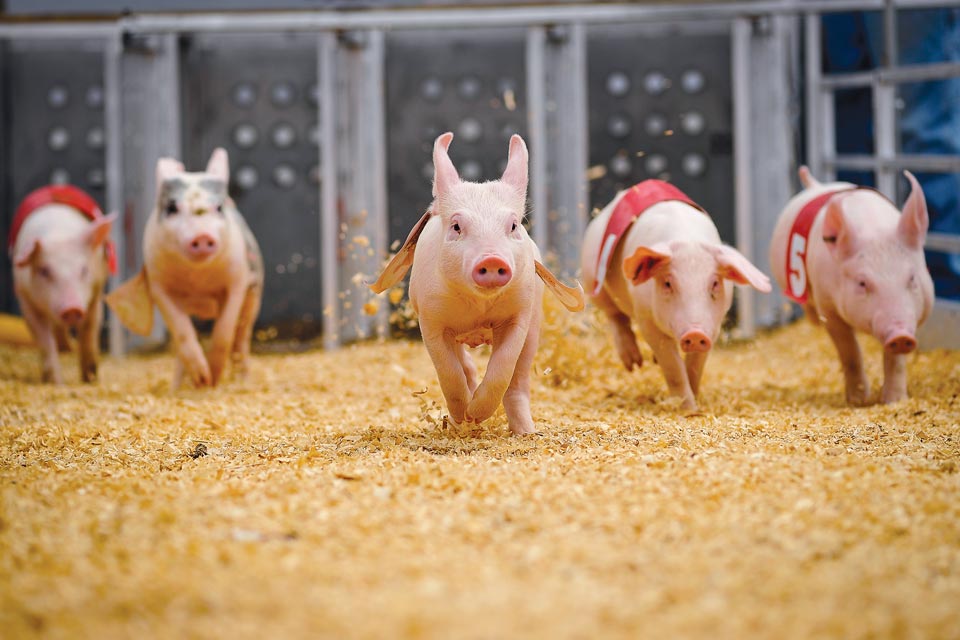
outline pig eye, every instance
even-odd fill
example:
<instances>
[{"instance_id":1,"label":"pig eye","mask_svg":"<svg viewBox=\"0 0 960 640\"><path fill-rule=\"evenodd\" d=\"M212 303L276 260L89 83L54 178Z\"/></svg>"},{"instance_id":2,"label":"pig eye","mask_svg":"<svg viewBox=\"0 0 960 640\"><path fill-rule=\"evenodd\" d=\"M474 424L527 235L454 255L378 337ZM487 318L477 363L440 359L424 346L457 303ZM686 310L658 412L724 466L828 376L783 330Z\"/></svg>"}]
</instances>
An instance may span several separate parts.
<instances>
[{"instance_id":1,"label":"pig eye","mask_svg":"<svg viewBox=\"0 0 960 640\"><path fill-rule=\"evenodd\" d=\"M670 280L664 280L663 284L663 288L667 291L672 292L673 290L672 284Z\"/></svg>"},{"instance_id":2,"label":"pig eye","mask_svg":"<svg viewBox=\"0 0 960 640\"><path fill-rule=\"evenodd\" d=\"M50 269L45 265L41 265L36 270L38 275L43 278L48 280L52 280L52 273Z\"/></svg>"},{"instance_id":3,"label":"pig eye","mask_svg":"<svg viewBox=\"0 0 960 640\"><path fill-rule=\"evenodd\" d=\"M916 278L915 274L911 274L908 281L908 287L912 288L916 286Z\"/></svg>"},{"instance_id":4,"label":"pig eye","mask_svg":"<svg viewBox=\"0 0 960 640\"><path fill-rule=\"evenodd\" d=\"M166 215L172 215L178 213L179 209L177 204L175 200L170 200L167 204L165 209Z\"/></svg>"},{"instance_id":5,"label":"pig eye","mask_svg":"<svg viewBox=\"0 0 960 640\"><path fill-rule=\"evenodd\" d=\"M712 300L716 300L719 293L720 283L718 279L714 279L712 282L710 295Z\"/></svg>"},{"instance_id":6,"label":"pig eye","mask_svg":"<svg viewBox=\"0 0 960 640\"><path fill-rule=\"evenodd\" d=\"M460 223L454 223L452 227L454 231L458 233L458 234L461 233L461 228L459 224Z\"/></svg>"},{"instance_id":7,"label":"pig eye","mask_svg":"<svg viewBox=\"0 0 960 640\"><path fill-rule=\"evenodd\" d=\"M216 207L216 210L217 212L222 214L223 212L223 203L219 203Z\"/></svg>"},{"instance_id":8,"label":"pig eye","mask_svg":"<svg viewBox=\"0 0 960 640\"><path fill-rule=\"evenodd\" d=\"M517 229L517 223L515 222L512 223L511 232L515 232Z\"/></svg>"}]
</instances>

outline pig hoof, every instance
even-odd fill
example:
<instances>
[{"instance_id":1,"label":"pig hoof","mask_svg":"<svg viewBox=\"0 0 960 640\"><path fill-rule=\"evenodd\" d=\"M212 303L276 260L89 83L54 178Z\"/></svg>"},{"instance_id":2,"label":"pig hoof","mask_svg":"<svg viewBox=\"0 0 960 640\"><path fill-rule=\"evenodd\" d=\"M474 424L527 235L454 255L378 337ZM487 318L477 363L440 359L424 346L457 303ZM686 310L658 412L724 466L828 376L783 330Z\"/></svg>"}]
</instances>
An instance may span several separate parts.
<instances>
[{"instance_id":1,"label":"pig hoof","mask_svg":"<svg viewBox=\"0 0 960 640\"><path fill-rule=\"evenodd\" d=\"M97 368L96 364L91 366L85 367L82 371L82 378L84 382L89 383L93 383L97 381Z\"/></svg>"},{"instance_id":2,"label":"pig hoof","mask_svg":"<svg viewBox=\"0 0 960 640\"><path fill-rule=\"evenodd\" d=\"M881 396L881 404L889 404L899 402L908 398L906 391L895 391L887 392L885 389Z\"/></svg>"},{"instance_id":3,"label":"pig hoof","mask_svg":"<svg viewBox=\"0 0 960 640\"><path fill-rule=\"evenodd\" d=\"M536 428L531 420L529 423L513 424L509 425L511 433L518 436L538 433Z\"/></svg>"}]
</instances>

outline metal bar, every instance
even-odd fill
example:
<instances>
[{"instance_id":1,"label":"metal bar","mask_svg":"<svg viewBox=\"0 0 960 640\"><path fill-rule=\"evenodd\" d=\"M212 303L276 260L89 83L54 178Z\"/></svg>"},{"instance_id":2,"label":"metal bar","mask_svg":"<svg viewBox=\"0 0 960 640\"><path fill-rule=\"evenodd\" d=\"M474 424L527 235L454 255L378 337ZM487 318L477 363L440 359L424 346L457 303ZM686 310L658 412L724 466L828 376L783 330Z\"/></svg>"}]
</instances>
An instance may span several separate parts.
<instances>
[{"instance_id":1,"label":"metal bar","mask_svg":"<svg viewBox=\"0 0 960 640\"><path fill-rule=\"evenodd\" d=\"M42 22L0 23L0 39L49 39L96 38L100 37L107 38L118 36L122 31L118 21L82 23L72 22Z\"/></svg>"},{"instance_id":2,"label":"metal bar","mask_svg":"<svg viewBox=\"0 0 960 640\"><path fill-rule=\"evenodd\" d=\"M760 0L753 2L735 2L719 4L644 5L632 4L541 6L387 10L308 12L253 12L231 15L206 13L176 14L144 14L120 18L122 29L133 32L189 31L308 31L338 29L422 29L452 27L484 27L525 26L579 22L591 24L645 21L678 21L682 20L727 19L763 14L812 14L856 10L882 10L886 0ZM919 8L955 5L951 0L899 0L898 5L903 8Z\"/></svg>"},{"instance_id":3,"label":"metal bar","mask_svg":"<svg viewBox=\"0 0 960 640\"><path fill-rule=\"evenodd\" d=\"M327 32L318 35L317 60L318 85L320 96L318 103L318 118L321 134L321 142L319 150L320 174L320 236L319 240L323 310L323 344L326 349L337 348L340 344L339 266L338 258L339 246L339 219L337 207L337 143L335 110L336 92L334 57L337 45L335 33Z\"/></svg>"},{"instance_id":4,"label":"metal bar","mask_svg":"<svg viewBox=\"0 0 960 640\"><path fill-rule=\"evenodd\" d=\"M370 46L369 63L373 68L368 70L366 81L369 120L366 124L367 131L365 138L369 147L367 155L370 163L368 171L372 182L370 193L371 201L370 216L373 231L371 241L375 254L372 261L375 272L381 260L388 255L389 230L387 180L387 148L385 83L384 70L386 46L384 33L378 29L370 32L368 47ZM379 310L374 321L377 335L383 337L388 335L389 306L385 306ZM365 295L370 295L363 283L356 285L362 287Z\"/></svg>"},{"instance_id":5,"label":"metal bar","mask_svg":"<svg viewBox=\"0 0 960 640\"><path fill-rule=\"evenodd\" d=\"M954 254L960 254L960 234L951 234L932 232L928 232L924 248L928 250Z\"/></svg>"},{"instance_id":6,"label":"metal bar","mask_svg":"<svg viewBox=\"0 0 960 640\"><path fill-rule=\"evenodd\" d=\"M123 219L124 215L123 176L123 142L121 112L121 93L122 89L121 66L121 58L123 54L123 44L119 31L114 31L112 37L108 37L104 49L104 87L105 153L106 207L108 212L118 212L120 221L112 226L111 235L117 249L117 260L120 265L125 264L127 250ZM126 346L126 338L123 326L117 316L111 313L109 318L108 335L110 354L115 357L123 356ZM117 287L119 278L124 274L110 277L110 289Z\"/></svg>"},{"instance_id":7,"label":"metal bar","mask_svg":"<svg viewBox=\"0 0 960 640\"><path fill-rule=\"evenodd\" d=\"M526 74L528 109L528 125L530 148L530 180L529 193L533 226L532 233L534 241L543 253L547 251L549 242L547 172L546 59L546 27L537 26L528 28L526 42Z\"/></svg>"},{"instance_id":8,"label":"metal bar","mask_svg":"<svg viewBox=\"0 0 960 640\"><path fill-rule=\"evenodd\" d=\"M884 50L882 66L887 69L895 67L899 61L898 50L897 23L897 9L895 0L886 0L883 12Z\"/></svg>"},{"instance_id":9,"label":"metal bar","mask_svg":"<svg viewBox=\"0 0 960 640\"><path fill-rule=\"evenodd\" d=\"M889 84L897 84L945 79L960 76L960 63L956 62L936 63L898 66L888 69L880 69L873 71L839 74L834 74L823 77L820 87L828 89L867 87L877 82Z\"/></svg>"},{"instance_id":10,"label":"metal bar","mask_svg":"<svg viewBox=\"0 0 960 640\"><path fill-rule=\"evenodd\" d=\"M748 260L755 262L753 247L753 210L752 187L750 178L752 141L751 136L750 83L750 44L752 29L750 19L740 18L732 23L731 63L732 71L734 160L735 234L737 247ZM738 288L737 322L742 337L752 337L755 332L755 322L753 289L747 287Z\"/></svg>"},{"instance_id":11,"label":"metal bar","mask_svg":"<svg viewBox=\"0 0 960 640\"><path fill-rule=\"evenodd\" d=\"M805 46L806 62L805 66L806 84L806 148L807 163L814 176L822 176L824 172L823 158L826 154L826 148L822 147L824 122L823 103L824 92L821 88L822 67L821 50L821 30L820 15L808 14L805 19Z\"/></svg>"},{"instance_id":12,"label":"metal bar","mask_svg":"<svg viewBox=\"0 0 960 640\"><path fill-rule=\"evenodd\" d=\"M889 163L896 155L896 125L895 98L896 90L894 85L877 83L873 88L873 104L874 116L875 148L874 152L879 161L875 170L876 180L876 186L879 191L892 199L896 199L896 176Z\"/></svg>"},{"instance_id":13,"label":"metal bar","mask_svg":"<svg viewBox=\"0 0 960 640\"><path fill-rule=\"evenodd\" d=\"M960 156L954 155L915 155L895 154L891 158L881 159L868 155L851 155L828 156L824 161L825 166L833 169L862 170L870 170L875 171L881 169L896 170L903 169L939 173L960 173Z\"/></svg>"}]
</instances>

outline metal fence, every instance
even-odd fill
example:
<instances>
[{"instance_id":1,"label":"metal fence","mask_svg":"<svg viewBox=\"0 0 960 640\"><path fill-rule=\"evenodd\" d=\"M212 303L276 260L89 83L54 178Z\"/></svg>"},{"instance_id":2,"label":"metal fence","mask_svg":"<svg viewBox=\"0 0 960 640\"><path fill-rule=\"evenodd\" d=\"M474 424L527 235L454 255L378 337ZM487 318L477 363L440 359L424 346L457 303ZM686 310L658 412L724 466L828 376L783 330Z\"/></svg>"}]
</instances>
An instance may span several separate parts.
<instances>
[{"instance_id":1,"label":"metal fence","mask_svg":"<svg viewBox=\"0 0 960 640\"><path fill-rule=\"evenodd\" d=\"M876 170L879 189L895 198L893 172L900 167L960 172L960 158L905 156L897 152L893 113L896 82L958 73L956 64L907 69L891 64L874 72L838 77L821 74L819 14L847 10L897 11L891 1L782 1L685 5L572 5L454 9L139 15L98 23L28 23L0 25L5 46L0 65L14 69L19 49L90 49L96 57L84 65L101 80L100 124L65 125L69 140L98 138L89 132L101 126L102 156L84 155L86 165L71 170L56 147L64 137L40 122L41 167L27 180L5 174L4 201L8 209L34 182L61 179L52 171L63 168L89 188L99 161L106 208L124 212L125 225L115 231L125 278L140 265L140 235L153 201L153 164L160 155L174 155L196 168L215 145L226 145L231 154L234 196L262 242L269 272L262 324L293 337L309 338L321 331L326 347L386 331L386 304L372 317L360 311L368 296L360 280L376 272L389 247L420 214L429 197L429 144L441 130L455 130L454 157L466 178L495 178L511 132L524 132L531 149L531 233L559 271L569 275L577 270L580 237L593 207L602 206L618 188L647 177L668 177L710 209L725 239L763 267L777 213L795 189L801 67L806 70L806 162L821 176L847 166ZM874 86L878 116L876 153L869 157L845 157L835 154L831 93L853 83ZM737 291L737 328L744 337L784 319L784 297ZM35 119L57 102L57 87L81 97L95 78L74 86L33 76L36 107L8 97L3 102ZM110 324L111 350L122 353L127 337L115 321ZM931 235L930 244L958 251L957 238ZM901 0L896 8L942 6L954 3ZM4 141L26 132L4 131Z\"/></svg>"}]
</instances>

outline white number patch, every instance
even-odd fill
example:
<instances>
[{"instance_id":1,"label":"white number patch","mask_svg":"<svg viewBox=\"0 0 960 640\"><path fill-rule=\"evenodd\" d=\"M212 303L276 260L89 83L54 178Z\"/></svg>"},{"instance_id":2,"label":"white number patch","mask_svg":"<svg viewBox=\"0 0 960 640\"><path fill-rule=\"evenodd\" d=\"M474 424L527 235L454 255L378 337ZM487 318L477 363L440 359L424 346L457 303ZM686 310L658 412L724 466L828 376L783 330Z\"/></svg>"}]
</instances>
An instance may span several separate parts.
<instances>
[{"instance_id":1,"label":"white number patch","mask_svg":"<svg viewBox=\"0 0 960 640\"><path fill-rule=\"evenodd\" d=\"M789 284L792 295L798 298L802 298L805 294L807 283L807 276L804 262L806 246L806 238L795 232L791 237L789 249Z\"/></svg>"}]
</instances>

